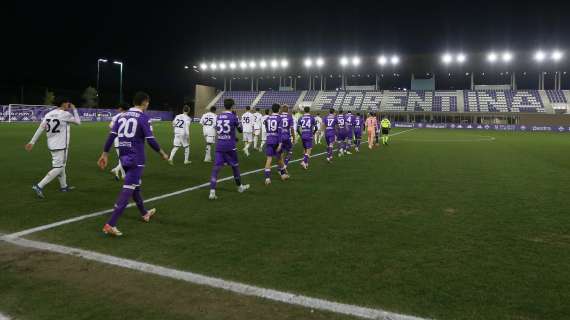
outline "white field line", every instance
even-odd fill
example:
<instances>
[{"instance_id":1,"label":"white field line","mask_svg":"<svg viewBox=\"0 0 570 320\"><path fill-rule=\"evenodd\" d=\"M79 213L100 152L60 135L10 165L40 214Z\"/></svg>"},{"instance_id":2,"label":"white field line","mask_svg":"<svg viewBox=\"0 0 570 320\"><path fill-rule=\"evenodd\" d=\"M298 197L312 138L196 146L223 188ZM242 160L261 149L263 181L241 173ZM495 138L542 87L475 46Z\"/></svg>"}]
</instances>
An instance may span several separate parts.
<instances>
[{"instance_id":1,"label":"white field line","mask_svg":"<svg viewBox=\"0 0 570 320\"><path fill-rule=\"evenodd\" d=\"M58 227L64 225L76 222L110 213L114 210L112 208L79 216L32 228L6 235L5 237L21 237L46 230ZM188 192L207 187L211 183L207 182L202 184L161 195L145 199L144 204L148 203L182 194ZM241 173L241 177L256 173L261 172L265 169L264 168L249 171ZM218 179L218 182L222 182L232 180L234 176L229 176L224 178ZM404 130L391 135L394 136L408 132L417 129L415 128L412 129ZM326 154L326 151L311 155L311 158L317 157ZM294 163L302 161L302 157L291 161L288 163ZM126 207L132 207L135 203L131 203ZM367 143L364 140L362 144ZM276 168L276 165L272 166Z\"/></svg>"},{"instance_id":2,"label":"white field line","mask_svg":"<svg viewBox=\"0 0 570 320\"><path fill-rule=\"evenodd\" d=\"M9 317L4 315L0 313L0 320L10 320L10 318Z\"/></svg>"},{"instance_id":3,"label":"white field line","mask_svg":"<svg viewBox=\"0 0 570 320\"><path fill-rule=\"evenodd\" d=\"M256 297L298 306L368 319L397 320L425 320L421 318L394 313L382 310L335 302L291 293L268 289L193 273L159 266L80 249L20 238L3 236L0 239L19 246L79 257L85 259L129 269L179 280L194 284L207 286L233 292L238 294Z\"/></svg>"}]
</instances>

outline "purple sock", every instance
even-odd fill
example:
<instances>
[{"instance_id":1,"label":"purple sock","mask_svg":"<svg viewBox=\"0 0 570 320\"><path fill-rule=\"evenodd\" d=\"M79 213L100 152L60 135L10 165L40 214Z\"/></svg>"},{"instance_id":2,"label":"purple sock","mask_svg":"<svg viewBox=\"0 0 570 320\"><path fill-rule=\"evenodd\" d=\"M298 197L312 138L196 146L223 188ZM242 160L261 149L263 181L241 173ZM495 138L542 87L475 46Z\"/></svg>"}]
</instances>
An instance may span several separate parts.
<instances>
[{"instance_id":1,"label":"purple sock","mask_svg":"<svg viewBox=\"0 0 570 320\"><path fill-rule=\"evenodd\" d=\"M232 169L234 177L235 182L237 186L240 186L241 184L241 180L239 167L236 165L237 166L232 166Z\"/></svg>"},{"instance_id":2,"label":"purple sock","mask_svg":"<svg viewBox=\"0 0 570 320\"><path fill-rule=\"evenodd\" d=\"M141 194L141 190L140 187L136 187L133 193L133 198L139 211L142 214L140 215L144 215L148 212L147 211L144 205L144 201Z\"/></svg>"},{"instance_id":3,"label":"purple sock","mask_svg":"<svg viewBox=\"0 0 570 320\"><path fill-rule=\"evenodd\" d=\"M306 154L304 154L303 161L305 164L308 164L309 160L309 156Z\"/></svg>"},{"instance_id":4,"label":"purple sock","mask_svg":"<svg viewBox=\"0 0 570 320\"><path fill-rule=\"evenodd\" d=\"M271 169L266 169L264 170L265 178L270 178L271 174Z\"/></svg>"},{"instance_id":5,"label":"purple sock","mask_svg":"<svg viewBox=\"0 0 570 320\"><path fill-rule=\"evenodd\" d=\"M288 164L291 158L292 153L290 150L287 154L287 156L286 156L284 161L285 165L289 165Z\"/></svg>"},{"instance_id":6,"label":"purple sock","mask_svg":"<svg viewBox=\"0 0 570 320\"><path fill-rule=\"evenodd\" d=\"M210 184L210 188L211 190L216 189L217 180L218 174L221 168L220 166L214 166L212 170Z\"/></svg>"},{"instance_id":7,"label":"purple sock","mask_svg":"<svg viewBox=\"0 0 570 320\"><path fill-rule=\"evenodd\" d=\"M114 227L116 226L118 220L124 211L127 205L129 200L132 197L134 189L123 188L120 193L115 204L115 206L112 214L110 218L107 223L108 224Z\"/></svg>"},{"instance_id":8,"label":"purple sock","mask_svg":"<svg viewBox=\"0 0 570 320\"><path fill-rule=\"evenodd\" d=\"M281 175L282 175L286 174L286 170L282 167L278 169L280 174Z\"/></svg>"},{"instance_id":9,"label":"purple sock","mask_svg":"<svg viewBox=\"0 0 570 320\"><path fill-rule=\"evenodd\" d=\"M327 154L328 158L332 158L332 147L329 145L327 148L327 152L328 152Z\"/></svg>"}]
</instances>

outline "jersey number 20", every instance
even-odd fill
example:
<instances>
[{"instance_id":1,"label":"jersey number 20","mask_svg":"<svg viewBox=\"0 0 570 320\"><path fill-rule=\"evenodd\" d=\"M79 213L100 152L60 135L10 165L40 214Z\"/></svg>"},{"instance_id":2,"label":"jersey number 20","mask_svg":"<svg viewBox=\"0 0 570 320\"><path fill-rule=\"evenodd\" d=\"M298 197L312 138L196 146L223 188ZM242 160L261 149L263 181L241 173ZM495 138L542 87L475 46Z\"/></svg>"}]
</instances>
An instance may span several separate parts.
<instances>
[{"instance_id":1,"label":"jersey number 20","mask_svg":"<svg viewBox=\"0 0 570 320\"><path fill-rule=\"evenodd\" d=\"M121 118L117 121L119 122L118 137L122 137L131 138L135 135L137 127L138 124L137 119L133 118Z\"/></svg>"}]
</instances>

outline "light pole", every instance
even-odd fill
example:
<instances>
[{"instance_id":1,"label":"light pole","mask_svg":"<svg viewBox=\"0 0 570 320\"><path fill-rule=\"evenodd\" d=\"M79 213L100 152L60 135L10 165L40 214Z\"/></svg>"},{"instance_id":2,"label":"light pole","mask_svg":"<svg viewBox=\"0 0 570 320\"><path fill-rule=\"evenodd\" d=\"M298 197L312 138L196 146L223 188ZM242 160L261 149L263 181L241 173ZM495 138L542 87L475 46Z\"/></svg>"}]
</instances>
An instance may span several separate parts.
<instances>
[{"instance_id":1,"label":"light pole","mask_svg":"<svg viewBox=\"0 0 570 320\"><path fill-rule=\"evenodd\" d=\"M119 97L119 103L122 103L123 101L123 63L119 61L113 61L113 63L120 66L120 78Z\"/></svg>"},{"instance_id":2,"label":"light pole","mask_svg":"<svg viewBox=\"0 0 570 320\"><path fill-rule=\"evenodd\" d=\"M97 96L99 96L99 92L100 74L100 64L102 63L106 63L109 61L106 59L99 58L97 61L97 78L96 82Z\"/></svg>"}]
</instances>

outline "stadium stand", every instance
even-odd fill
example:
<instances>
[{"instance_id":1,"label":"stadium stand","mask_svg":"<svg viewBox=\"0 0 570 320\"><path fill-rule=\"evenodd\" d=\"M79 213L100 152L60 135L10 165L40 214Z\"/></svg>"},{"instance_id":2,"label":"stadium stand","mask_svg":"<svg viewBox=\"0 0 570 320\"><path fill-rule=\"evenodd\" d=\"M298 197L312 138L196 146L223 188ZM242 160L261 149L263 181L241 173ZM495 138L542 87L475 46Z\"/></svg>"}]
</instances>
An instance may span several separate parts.
<instances>
[{"instance_id":1,"label":"stadium stand","mask_svg":"<svg viewBox=\"0 0 570 320\"><path fill-rule=\"evenodd\" d=\"M438 91L423 91L419 90L405 91L371 91L367 90L351 91L272 91L263 92L243 91L223 92L215 103L216 106L222 106L225 98L234 98L238 110L248 105L263 108L268 108L274 103L285 103L295 107L297 102L310 106L314 110L331 109L329 108L357 111L408 112L452 112L489 113L545 113L545 104L549 106L554 103L567 103L567 98L562 91L550 90L546 91L530 90L488 90ZM463 109L459 111L458 106L459 98L463 103ZM304 94L302 101L298 101L302 94Z\"/></svg>"},{"instance_id":2,"label":"stadium stand","mask_svg":"<svg viewBox=\"0 0 570 320\"><path fill-rule=\"evenodd\" d=\"M266 91L263 95L259 101L255 106L261 108L271 108L272 104L277 103L286 104L290 106L294 106L299 98L302 91Z\"/></svg>"}]
</instances>

